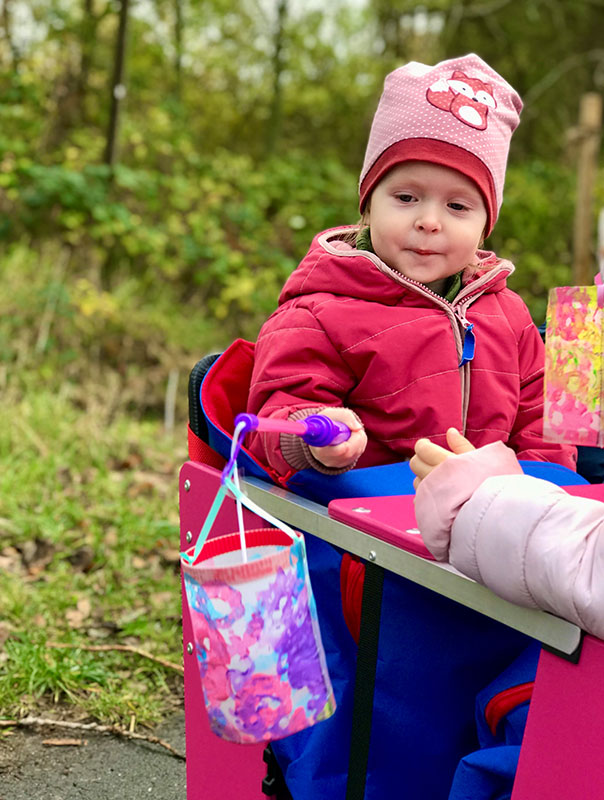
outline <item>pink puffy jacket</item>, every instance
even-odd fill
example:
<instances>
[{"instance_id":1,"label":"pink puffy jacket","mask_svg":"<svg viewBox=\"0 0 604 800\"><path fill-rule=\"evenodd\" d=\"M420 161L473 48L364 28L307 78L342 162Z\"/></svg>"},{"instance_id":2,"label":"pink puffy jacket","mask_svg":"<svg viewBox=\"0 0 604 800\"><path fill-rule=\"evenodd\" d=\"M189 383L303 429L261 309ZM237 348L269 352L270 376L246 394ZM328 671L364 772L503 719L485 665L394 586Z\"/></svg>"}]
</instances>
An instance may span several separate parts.
<instances>
[{"instance_id":1,"label":"pink puffy jacket","mask_svg":"<svg viewBox=\"0 0 604 800\"><path fill-rule=\"evenodd\" d=\"M472 452L450 457L429 474L419 485L415 501L416 518L426 545L438 560L447 560L462 573L487 586L500 596L519 605L542 608L575 623L588 632L604 639L604 504L596 500L572 496L553 484L523 474L512 451L499 442Z\"/></svg>"},{"instance_id":2,"label":"pink puffy jacket","mask_svg":"<svg viewBox=\"0 0 604 800\"><path fill-rule=\"evenodd\" d=\"M541 338L522 299L506 287L506 279L515 267L491 253L479 251L480 268L463 276L463 286L452 303L388 267L373 253L353 249L341 240L352 228L334 229L316 236L305 258L285 283L277 309L262 327L258 339L247 411L282 418L310 413L327 406L345 406L357 413L365 427L369 444L356 466L364 467L410 459L416 440L423 435L446 447L445 432L451 425L463 432L476 447L500 440L508 443L521 459L553 461L574 469L576 449L542 441L543 349ZM258 459L282 476L310 465L321 468L300 440L275 434L255 434L249 447ZM474 359L460 366L466 333L471 324L475 341Z\"/></svg>"}]
</instances>

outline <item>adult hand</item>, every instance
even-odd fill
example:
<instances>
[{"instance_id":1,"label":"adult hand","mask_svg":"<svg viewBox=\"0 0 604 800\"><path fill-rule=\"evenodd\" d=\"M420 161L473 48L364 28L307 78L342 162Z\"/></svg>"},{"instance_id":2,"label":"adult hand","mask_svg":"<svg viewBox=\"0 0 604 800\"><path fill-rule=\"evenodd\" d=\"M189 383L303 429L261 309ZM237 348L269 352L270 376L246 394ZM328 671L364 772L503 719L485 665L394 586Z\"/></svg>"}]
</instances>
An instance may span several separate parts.
<instances>
[{"instance_id":1,"label":"adult hand","mask_svg":"<svg viewBox=\"0 0 604 800\"><path fill-rule=\"evenodd\" d=\"M471 451L476 448L455 428L449 428L445 434L450 451L433 443L428 438L422 438L417 441L415 447L415 454L411 459L409 463L411 470L416 474L413 484L416 490L422 480L436 467L449 457Z\"/></svg>"},{"instance_id":2,"label":"adult hand","mask_svg":"<svg viewBox=\"0 0 604 800\"><path fill-rule=\"evenodd\" d=\"M341 444L318 447L310 446L310 450L314 458L327 467L340 469L354 464L363 453L367 443L367 437L362 424L354 413L350 409L339 407L329 407L321 410L320 414L335 421L344 422L351 430L351 435L349 439Z\"/></svg>"}]
</instances>

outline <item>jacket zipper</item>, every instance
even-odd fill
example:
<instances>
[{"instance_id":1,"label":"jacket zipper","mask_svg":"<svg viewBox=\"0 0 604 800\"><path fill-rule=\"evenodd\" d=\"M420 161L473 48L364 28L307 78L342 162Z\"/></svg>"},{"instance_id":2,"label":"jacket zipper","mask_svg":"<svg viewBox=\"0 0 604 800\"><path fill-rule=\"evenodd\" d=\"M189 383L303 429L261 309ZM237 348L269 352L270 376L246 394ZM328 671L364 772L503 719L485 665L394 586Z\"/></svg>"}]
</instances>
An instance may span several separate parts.
<instances>
[{"instance_id":1,"label":"jacket zipper","mask_svg":"<svg viewBox=\"0 0 604 800\"><path fill-rule=\"evenodd\" d=\"M466 294L463 287L452 303L443 298L424 285L389 268L385 269L376 264L380 270L402 285L410 284L418 293L431 299L446 312L453 330L459 363L462 403L462 435L465 435L466 429L470 395L470 385L471 369L470 360L463 363L464 338L469 326L466 316L466 312L470 305L482 295L487 285L505 269L501 268L484 276L485 280L479 279L474 283ZM462 302L455 302L460 300L460 294Z\"/></svg>"}]
</instances>

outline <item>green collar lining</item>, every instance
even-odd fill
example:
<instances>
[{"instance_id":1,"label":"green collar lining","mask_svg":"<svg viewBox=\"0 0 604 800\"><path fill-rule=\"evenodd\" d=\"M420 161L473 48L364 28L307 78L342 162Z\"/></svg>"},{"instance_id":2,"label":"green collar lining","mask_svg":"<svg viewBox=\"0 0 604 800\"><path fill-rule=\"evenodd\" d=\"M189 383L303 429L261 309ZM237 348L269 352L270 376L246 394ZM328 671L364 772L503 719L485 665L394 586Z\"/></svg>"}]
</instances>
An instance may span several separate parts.
<instances>
[{"instance_id":1,"label":"green collar lining","mask_svg":"<svg viewBox=\"0 0 604 800\"><path fill-rule=\"evenodd\" d=\"M452 302L462 288L462 270L448 278L444 288L444 294L437 293L449 302ZM375 253L372 243L369 226L365 226L358 233L355 244L356 249L369 252Z\"/></svg>"}]
</instances>

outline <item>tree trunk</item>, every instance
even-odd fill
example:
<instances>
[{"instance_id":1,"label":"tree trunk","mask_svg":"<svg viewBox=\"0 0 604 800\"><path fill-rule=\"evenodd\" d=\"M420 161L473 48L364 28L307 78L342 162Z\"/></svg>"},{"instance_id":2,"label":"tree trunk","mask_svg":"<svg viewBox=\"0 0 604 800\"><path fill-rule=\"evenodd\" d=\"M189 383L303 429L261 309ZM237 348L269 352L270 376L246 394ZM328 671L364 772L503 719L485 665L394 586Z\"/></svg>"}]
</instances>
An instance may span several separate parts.
<instances>
[{"instance_id":1,"label":"tree trunk","mask_svg":"<svg viewBox=\"0 0 604 800\"><path fill-rule=\"evenodd\" d=\"M382 0L374 4L375 10L375 16L380 36L384 44L384 55L399 61L403 60L405 53L405 47L401 25L401 20L403 13L398 7L392 7L391 2Z\"/></svg>"},{"instance_id":2,"label":"tree trunk","mask_svg":"<svg viewBox=\"0 0 604 800\"><path fill-rule=\"evenodd\" d=\"M129 0L121 0L119 22L112 82L110 116L104 162L112 167L115 165L117 156L117 142L121 101L126 97L126 88L124 84L125 59Z\"/></svg>"},{"instance_id":3,"label":"tree trunk","mask_svg":"<svg viewBox=\"0 0 604 800\"><path fill-rule=\"evenodd\" d=\"M273 89L270 113L267 126L265 152L268 157L274 153L281 133L283 112L282 105L282 86L284 30L287 13L287 6L288 0L279 0L276 29L274 39L274 49L272 61L273 71Z\"/></svg>"},{"instance_id":4,"label":"tree trunk","mask_svg":"<svg viewBox=\"0 0 604 800\"><path fill-rule=\"evenodd\" d=\"M96 32L97 20L94 15L93 4L93 0L83 0L83 16L81 28L80 57L79 73L77 77L76 91L79 119L83 122L87 121L86 101L89 78L93 57L93 48L96 37Z\"/></svg>"},{"instance_id":5,"label":"tree trunk","mask_svg":"<svg viewBox=\"0 0 604 800\"><path fill-rule=\"evenodd\" d=\"M174 25L175 47L175 65L176 87L176 96L179 101L182 97L182 67L183 45L183 32L184 28L183 21L183 0L174 0L174 10L175 14Z\"/></svg>"},{"instance_id":6,"label":"tree trunk","mask_svg":"<svg viewBox=\"0 0 604 800\"><path fill-rule=\"evenodd\" d=\"M11 56L11 66L14 71L17 72L19 67L19 53L12 36L12 28L10 8L12 0L3 0L2 5L2 25L4 30L4 34Z\"/></svg>"}]
</instances>

